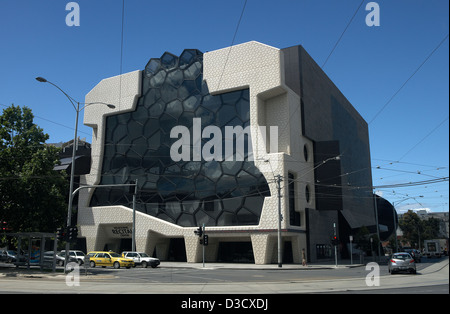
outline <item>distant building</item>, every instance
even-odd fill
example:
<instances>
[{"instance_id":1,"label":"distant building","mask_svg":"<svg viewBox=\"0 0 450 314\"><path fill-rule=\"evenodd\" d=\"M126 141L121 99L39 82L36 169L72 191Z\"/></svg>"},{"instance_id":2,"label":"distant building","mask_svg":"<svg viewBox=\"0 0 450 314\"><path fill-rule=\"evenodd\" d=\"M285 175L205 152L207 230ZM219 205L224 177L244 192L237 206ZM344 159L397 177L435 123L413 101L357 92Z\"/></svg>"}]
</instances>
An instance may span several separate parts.
<instances>
[{"instance_id":1,"label":"distant building","mask_svg":"<svg viewBox=\"0 0 450 314\"><path fill-rule=\"evenodd\" d=\"M425 210L420 210L415 213L423 220L426 220L430 218L434 218L439 220L440 221L439 226L439 231L440 237L449 239L449 212L428 212Z\"/></svg>"}]
</instances>

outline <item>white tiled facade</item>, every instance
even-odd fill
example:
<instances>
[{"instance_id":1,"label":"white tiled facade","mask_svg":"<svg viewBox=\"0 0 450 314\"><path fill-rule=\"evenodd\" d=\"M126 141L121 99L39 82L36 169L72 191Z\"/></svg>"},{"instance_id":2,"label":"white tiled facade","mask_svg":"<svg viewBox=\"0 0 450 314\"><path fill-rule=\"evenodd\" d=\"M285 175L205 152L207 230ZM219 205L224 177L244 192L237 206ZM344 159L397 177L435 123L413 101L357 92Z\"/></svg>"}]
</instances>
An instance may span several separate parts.
<instances>
[{"instance_id":1,"label":"white tiled facade","mask_svg":"<svg viewBox=\"0 0 450 314\"><path fill-rule=\"evenodd\" d=\"M265 198L259 224L252 226L206 227L209 238L209 244L206 248L206 261L216 261L220 241L251 242L255 264L277 263L278 196L275 176L279 174L283 177L281 205L283 219L281 224L283 241L291 241L294 263L301 263L301 249L306 248L306 227L305 207L314 210L315 206L312 142L301 134L301 122L300 97L284 84L284 53L279 49L253 41L246 43L203 54L203 79L207 82L211 95L246 88L250 90L250 120L252 126L278 126L278 150L269 152L262 144L262 136L252 129L252 134L255 164L264 175L270 187L271 196ZM86 103L101 102L116 105L115 109L94 105L86 107L84 115L84 124L93 128L91 173L81 178L81 183L89 185L99 184L100 180L104 142L105 116L134 110L141 95L141 71L136 71L103 80L86 95ZM118 247L122 235L111 230L131 229L132 219L132 209L122 206L88 207L92 191L84 188L80 193L78 216L80 236L86 238L87 251L102 250L106 245L113 250ZM152 254L156 248L156 255L163 260L168 256L170 238L184 238L187 262L200 262L202 258L202 247L199 243L199 239L194 233L195 228L182 227L142 213L136 212L136 249ZM287 178L288 172L293 173L296 179L295 188L297 202L295 210L300 213L301 226L293 226L289 225ZM310 199L306 201L305 190L306 186L310 187ZM304 152L305 146L310 153L307 161Z\"/></svg>"}]
</instances>

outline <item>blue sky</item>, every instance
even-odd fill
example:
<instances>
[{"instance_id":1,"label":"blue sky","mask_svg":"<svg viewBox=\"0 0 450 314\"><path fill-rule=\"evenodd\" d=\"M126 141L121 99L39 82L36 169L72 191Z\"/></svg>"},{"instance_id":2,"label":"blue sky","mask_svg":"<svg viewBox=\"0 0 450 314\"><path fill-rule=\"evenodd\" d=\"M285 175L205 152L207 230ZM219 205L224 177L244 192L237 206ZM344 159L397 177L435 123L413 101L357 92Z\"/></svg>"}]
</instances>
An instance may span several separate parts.
<instances>
[{"instance_id":1,"label":"blue sky","mask_svg":"<svg viewBox=\"0 0 450 314\"><path fill-rule=\"evenodd\" d=\"M415 208L427 208L433 211L448 211L449 191L448 181L430 184L424 182L449 176L449 39L449 2L445 0L385 0L375 1L380 7L380 26L367 26L365 20L370 11L366 11L367 0L360 6L362 0L276 0L248 0L243 11L245 0L181 0L163 1L125 0L123 46L121 54L122 0L76 0L80 8L80 26L66 26L66 5L71 1L61 0L0 0L0 109L12 104L30 107L35 115L35 122L51 136L49 142L67 141L74 137L75 111L64 95L49 84L38 83L34 78L40 75L56 84L81 103L85 96L101 79L144 68L150 57L158 58L166 51L179 55L185 48L195 48L204 52L231 46L237 28L234 44L255 40L279 48L302 44L369 124L374 186L383 186L376 191L395 204L399 212ZM80 124L79 135L90 141L91 129ZM401 186L411 181L413 186ZM236 29L242 12L242 20Z\"/></svg>"}]
</instances>

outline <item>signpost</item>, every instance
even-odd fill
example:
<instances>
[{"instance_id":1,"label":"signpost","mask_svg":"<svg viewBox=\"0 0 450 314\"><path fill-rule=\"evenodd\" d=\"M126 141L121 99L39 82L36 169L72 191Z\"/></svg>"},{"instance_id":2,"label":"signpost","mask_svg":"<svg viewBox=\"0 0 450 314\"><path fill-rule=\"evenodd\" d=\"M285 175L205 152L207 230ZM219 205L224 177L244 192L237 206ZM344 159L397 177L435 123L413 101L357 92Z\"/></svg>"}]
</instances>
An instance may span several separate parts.
<instances>
[{"instance_id":1,"label":"signpost","mask_svg":"<svg viewBox=\"0 0 450 314\"><path fill-rule=\"evenodd\" d=\"M351 235L349 236L350 244L350 251L351 265L353 264L352 251L352 246L353 236Z\"/></svg>"},{"instance_id":2,"label":"signpost","mask_svg":"<svg viewBox=\"0 0 450 314\"><path fill-rule=\"evenodd\" d=\"M337 241L338 243L337 239L336 228L336 223L333 223L334 233L334 238L333 238L335 241L334 245L335 257L335 267L337 268Z\"/></svg>"},{"instance_id":3,"label":"signpost","mask_svg":"<svg viewBox=\"0 0 450 314\"><path fill-rule=\"evenodd\" d=\"M194 234L198 236L199 236L199 242L202 246L202 253L203 267L205 267L205 246L209 245L208 244L208 235L206 235L205 224L203 224L202 227L198 227L197 230L194 230Z\"/></svg>"}]
</instances>

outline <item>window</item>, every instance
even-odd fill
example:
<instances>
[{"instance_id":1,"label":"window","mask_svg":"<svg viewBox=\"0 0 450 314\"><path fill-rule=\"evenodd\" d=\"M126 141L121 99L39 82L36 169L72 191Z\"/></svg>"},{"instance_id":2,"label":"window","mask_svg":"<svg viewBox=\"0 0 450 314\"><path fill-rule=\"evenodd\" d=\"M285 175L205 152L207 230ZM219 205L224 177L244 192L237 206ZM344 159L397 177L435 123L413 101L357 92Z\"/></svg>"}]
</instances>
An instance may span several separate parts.
<instances>
[{"instance_id":1,"label":"window","mask_svg":"<svg viewBox=\"0 0 450 314\"><path fill-rule=\"evenodd\" d=\"M194 160L193 140L189 144L190 161L183 160L173 161L170 154L171 146L177 139L170 137L171 130L178 125L190 130L194 128L194 118L201 118L201 130L208 126L216 126L225 136L225 127L247 127L250 123L250 97L249 88L216 95L209 94L208 86L203 80L203 53L194 49L187 49L178 57L167 52L159 59L151 59L146 67L142 77L142 95L139 99L134 112L124 112L106 117L105 140L105 148L101 173L101 184L127 183L131 178L139 180L139 190L136 209L147 214L184 227L198 226L204 223L211 226L224 225L258 225L265 197L270 195L269 187L264 176L249 158L250 136L244 136L245 147L239 160L235 151L232 161L206 160ZM96 189L91 200L90 206L124 205L132 208L132 195L127 192L127 188ZM226 139L222 139L222 150L225 154ZM201 138L202 147L211 139Z\"/></svg>"},{"instance_id":2,"label":"window","mask_svg":"<svg viewBox=\"0 0 450 314\"><path fill-rule=\"evenodd\" d=\"M308 148L306 143L303 148L304 158L306 162L308 161L309 157L309 153Z\"/></svg>"},{"instance_id":3,"label":"window","mask_svg":"<svg viewBox=\"0 0 450 314\"><path fill-rule=\"evenodd\" d=\"M317 259L321 259L330 258L332 257L331 249L331 246L326 244L316 244L316 255Z\"/></svg>"},{"instance_id":4,"label":"window","mask_svg":"<svg viewBox=\"0 0 450 314\"><path fill-rule=\"evenodd\" d=\"M294 174L290 173L288 173L288 184L289 206L289 211L290 225L295 226L301 226L300 215L300 213L296 211L296 185L295 178Z\"/></svg>"},{"instance_id":5,"label":"window","mask_svg":"<svg viewBox=\"0 0 450 314\"><path fill-rule=\"evenodd\" d=\"M306 185L305 188L305 199L308 204L310 201L310 189L309 185Z\"/></svg>"}]
</instances>

